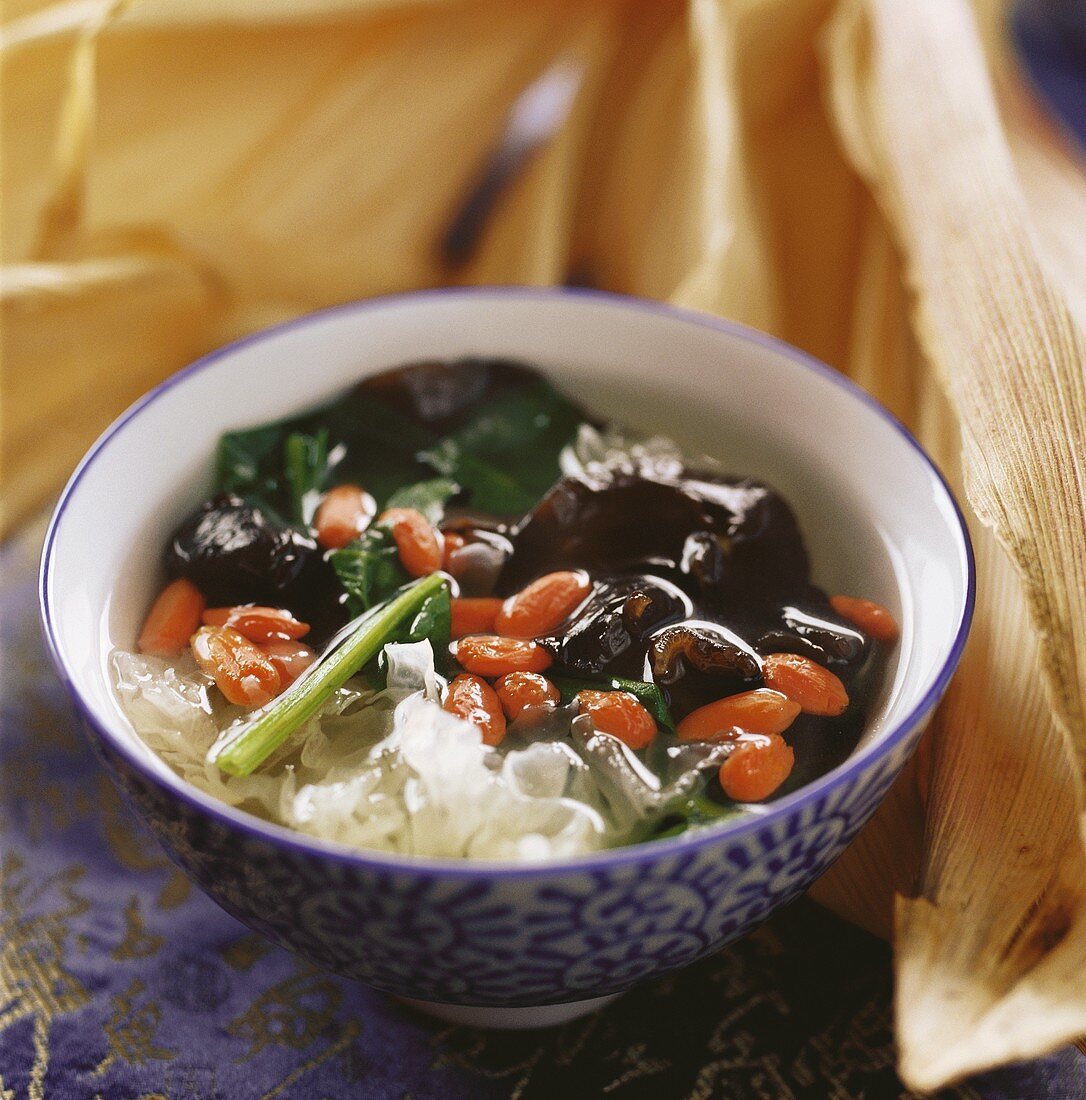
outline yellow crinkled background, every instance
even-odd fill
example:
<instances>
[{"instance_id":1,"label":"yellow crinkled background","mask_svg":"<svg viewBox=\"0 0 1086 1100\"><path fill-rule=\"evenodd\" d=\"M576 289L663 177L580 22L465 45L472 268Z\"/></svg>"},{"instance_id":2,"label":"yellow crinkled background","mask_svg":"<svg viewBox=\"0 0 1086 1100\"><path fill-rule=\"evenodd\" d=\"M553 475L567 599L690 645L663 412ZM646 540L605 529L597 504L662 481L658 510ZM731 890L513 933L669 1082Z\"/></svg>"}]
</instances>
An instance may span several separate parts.
<instances>
[{"instance_id":1,"label":"yellow crinkled background","mask_svg":"<svg viewBox=\"0 0 1086 1100\"><path fill-rule=\"evenodd\" d=\"M577 278L734 317L792 340L857 379L916 430L967 499L980 572L976 623L965 661L920 755L861 838L815 890L821 901L875 931L894 930L901 1071L911 1087L931 1088L982 1066L1038 1053L1086 1031L1086 855L1083 810L1086 733L1086 174L1025 90L1006 46L1001 3L991 0L528 0L6 0L2 33L2 523L8 531L45 505L96 433L126 404L175 368L234 336L333 302L446 282L555 283ZM584 64L583 84L565 124L502 198L469 267L454 274L442 266L437 243L522 90L559 58Z\"/></svg>"}]
</instances>

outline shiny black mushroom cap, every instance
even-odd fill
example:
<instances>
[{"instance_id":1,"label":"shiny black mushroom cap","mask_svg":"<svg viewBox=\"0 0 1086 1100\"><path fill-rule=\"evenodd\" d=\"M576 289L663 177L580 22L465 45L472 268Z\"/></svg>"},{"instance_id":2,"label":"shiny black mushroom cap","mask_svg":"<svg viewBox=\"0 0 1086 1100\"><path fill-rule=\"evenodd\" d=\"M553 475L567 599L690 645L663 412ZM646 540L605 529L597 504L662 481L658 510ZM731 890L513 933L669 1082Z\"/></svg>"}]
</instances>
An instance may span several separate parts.
<instances>
[{"instance_id":1,"label":"shiny black mushroom cap","mask_svg":"<svg viewBox=\"0 0 1086 1100\"><path fill-rule=\"evenodd\" d=\"M166 570L172 576L182 576L192 581L210 602L240 602L274 597L298 579L311 558L318 555L316 543L307 533L281 523L256 506L247 503L232 494L223 494L203 503L185 518L170 537L165 554Z\"/></svg>"},{"instance_id":2,"label":"shiny black mushroom cap","mask_svg":"<svg viewBox=\"0 0 1086 1100\"><path fill-rule=\"evenodd\" d=\"M513 532L514 552L502 577L502 588L511 592L550 569L574 568L611 572L644 570L678 572L692 579L708 602L725 602L738 593L748 600L753 592L771 593L808 582L809 564L798 525L787 503L774 490L757 481L686 471L672 478L655 471L641 474L620 473L605 479L569 477L558 482Z\"/></svg>"}]
</instances>

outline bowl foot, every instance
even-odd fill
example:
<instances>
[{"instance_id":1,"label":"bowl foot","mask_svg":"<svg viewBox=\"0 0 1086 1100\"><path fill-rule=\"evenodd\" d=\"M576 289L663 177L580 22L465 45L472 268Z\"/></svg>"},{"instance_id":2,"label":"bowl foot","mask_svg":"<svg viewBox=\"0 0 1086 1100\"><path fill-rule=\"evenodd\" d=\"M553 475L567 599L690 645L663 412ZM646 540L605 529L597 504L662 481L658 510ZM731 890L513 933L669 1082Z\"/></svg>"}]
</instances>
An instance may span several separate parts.
<instances>
[{"instance_id":1,"label":"bowl foot","mask_svg":"<svg viewBox=\"0 0 1086 1100\"><path fill-rule=\"evenodd\" d=\"M557 1026L595 1012L618 998L620 993L600 997L556 1004L522 1007L467 1006L397 997L399 1002L419 1011L453 1024L486 1029L524 1030Z\"/></svg>"}]
</instances>

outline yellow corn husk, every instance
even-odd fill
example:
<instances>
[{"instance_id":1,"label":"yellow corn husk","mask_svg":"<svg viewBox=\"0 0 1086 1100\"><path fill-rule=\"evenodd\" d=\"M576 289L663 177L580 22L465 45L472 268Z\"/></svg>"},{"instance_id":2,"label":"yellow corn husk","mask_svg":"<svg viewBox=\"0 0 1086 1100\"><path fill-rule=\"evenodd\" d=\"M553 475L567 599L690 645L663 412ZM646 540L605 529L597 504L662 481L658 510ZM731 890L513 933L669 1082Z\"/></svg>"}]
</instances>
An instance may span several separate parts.
<instances>
[{"instance_id":1,"label":"yellow corn husk","mask_svg":"<svg viewBox=\"0 0 1086 1100\"><path fill-rule=\"evenodd\" d=\"M1086 197L1086 179L1071 174L1067 159L1002 122L972 16L964 3L925 0L907 8L876 0L841 7L832 26L830 86L833 108L852 161L869 182L899 242L913 295L917 336L947 390L963 437L962 471L974 522L979 577L977 622L963 667L935 724L924 855L915 899L897 902L897 1012L903 1076L912 1086L929 1088L997 1061L1032 1054L1086 1031L1086 882L1081 813L1086 751L1086 338L1067 275L1086 276L1086 246L1071 225L1053 220L1053 201L1064 188L1063 217ZM1028 159L1026 175L1017 174L1013 150ZM1047 202L1044 230L1034 215ZM946 438L928 442L946 452Z\"/></svg>"},{"instance_id":2,"label":"yellow corn husk","mask_svg":"<svg viewBox=\"0 0 1086 1100\"><path fill-rule=\"evenodd\" d=\"M575 272L603 286L723 313L779 334L849 373L910 424L959 486L976 543L979 578L976 624L961 671L915 759L857 842L813 891L821 902L875 932L894 935L901 1073L916 1088L934 1088L974 1069L1041 1052L1086 1031L1086 858L1083 795L1086 763L1086 180L1081 163L1033 102L1008 55L1000 0L993 0L705 0L427 0L67 0L8 0L0 40L2 84L2 530L42 507L94 435L139 392L204 350L275 320L349 298L446 282L561 282ZM437 242L503 128L514 97L560 57L583 64L583 83L569 117L498 203L467 269L443 268Z\"/></svg>"}]
</instances>

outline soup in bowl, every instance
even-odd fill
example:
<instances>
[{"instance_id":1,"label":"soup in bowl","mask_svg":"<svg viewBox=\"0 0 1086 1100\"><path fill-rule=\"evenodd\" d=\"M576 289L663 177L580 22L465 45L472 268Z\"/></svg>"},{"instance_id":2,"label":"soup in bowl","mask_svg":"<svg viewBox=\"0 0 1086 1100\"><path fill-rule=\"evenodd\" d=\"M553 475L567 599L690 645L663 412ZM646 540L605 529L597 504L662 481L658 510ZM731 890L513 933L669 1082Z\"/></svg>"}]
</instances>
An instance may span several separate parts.
<instances>
[{"instance_id":1,"label":"soup in bowl","mask_svg":"<svg viewBox=\"0 0 1086 1100\"><path fill-rule=\"evenodd\" d=\"M43 618L57 663L102 755L169 852L230 913L315 962L464 1021L526 1027L574 1016L648 976L684 965L734 939L806 887L869 817L913 748L961 653L972 603L968 536L945 484L913 439L861 391L792 348L742 327L644 302L593 293L510 289L430 292L343 306L273 329L210 355L134 405L95 445L63 494L43 555Z\"/></svg>"}]
</instances>

